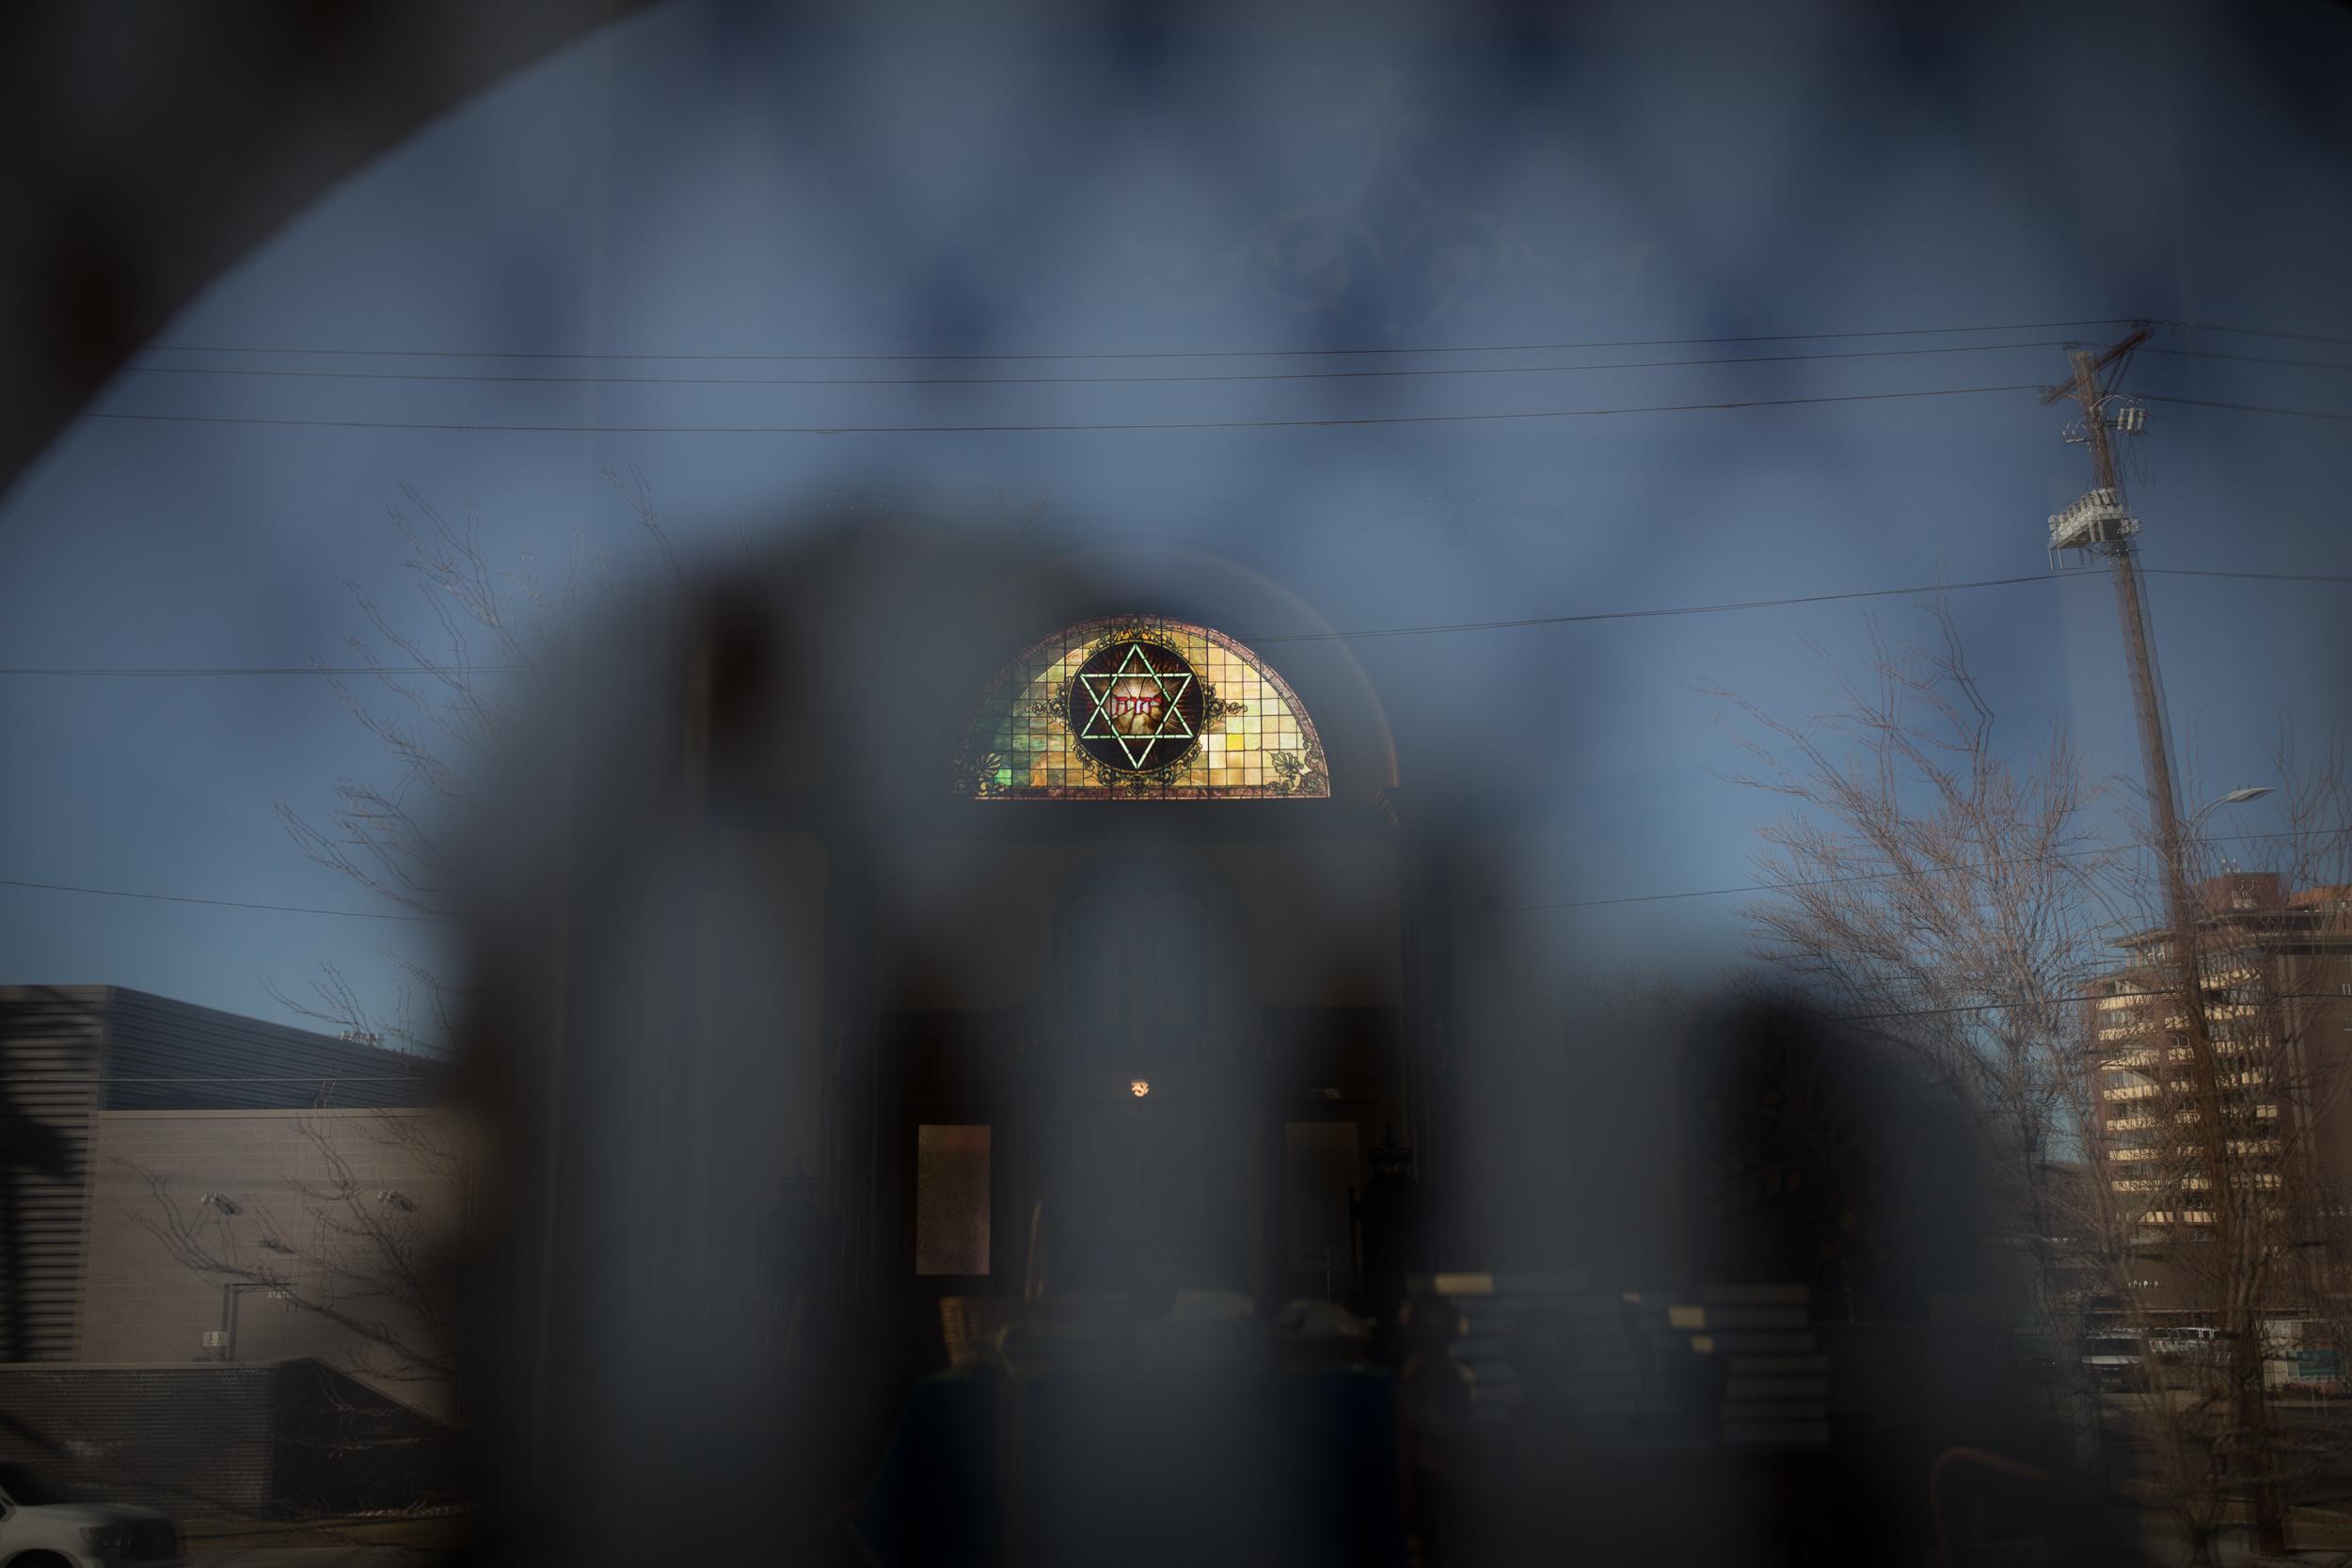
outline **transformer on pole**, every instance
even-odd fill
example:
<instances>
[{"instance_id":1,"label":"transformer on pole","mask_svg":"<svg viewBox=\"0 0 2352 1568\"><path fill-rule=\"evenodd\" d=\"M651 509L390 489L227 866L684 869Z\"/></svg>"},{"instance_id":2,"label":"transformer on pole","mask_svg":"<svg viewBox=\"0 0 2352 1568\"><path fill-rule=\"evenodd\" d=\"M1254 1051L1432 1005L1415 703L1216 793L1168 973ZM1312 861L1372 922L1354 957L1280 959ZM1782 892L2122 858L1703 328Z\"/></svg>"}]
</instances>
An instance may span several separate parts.
<instances>
[{"instance_id":1,"label":"transformer on pole","mask_svg":"<svg viewBox=\"0 0 2352 1568\"><path fill-rule=\"evenodd\" d=\"M2097 389L2094 384L2084 394L2070 387L2062 393L2085 404L2085 419L2068 427L2064 436L2069 444L2091 445L2101 483L2067 507L2048 517L2048 547L2053 570L2087 562L2091 558L2120 555L2141 527L2138 519L2128 515L2119 475L2114 474L2109 438L2113 435L2138 435L2146 430L2146 406ZM2126 353L2130 342L2145 335L2144 331L2121 346Z\"/></svg>"}]
</instances>

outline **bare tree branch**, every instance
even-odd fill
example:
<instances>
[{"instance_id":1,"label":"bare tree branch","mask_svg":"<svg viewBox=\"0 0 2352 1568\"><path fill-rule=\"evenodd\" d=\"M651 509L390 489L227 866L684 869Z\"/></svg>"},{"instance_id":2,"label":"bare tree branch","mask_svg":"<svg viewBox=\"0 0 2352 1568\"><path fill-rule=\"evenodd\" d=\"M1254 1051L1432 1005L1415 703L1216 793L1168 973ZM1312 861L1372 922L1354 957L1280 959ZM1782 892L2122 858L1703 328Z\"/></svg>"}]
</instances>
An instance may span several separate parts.
<instances>
[{"instance_id":1,"label":"bare tree branch","mask_svg":"<svg viewBox=\"0 0 2352 1568\"><path fill-rule=\"evenodd\" d=\"M2092 993L2112 990L2121 1010L2178 990L2158 962L2138 971L2122 944L2163 930L2145 812L2123 812L2135 829L2117 844L2093 830L2106 793L2089 782L2062 729L2016 757L2002 750L1994 707L1969 669L1954 621L1939 605L1933 646L1894 651L1872 623L1869 659L1857 673L1829 660L1836 695L1824 712L1790 721L1722 687L1706 688L1752 762L1730 781L1777 797L1783 808L1761 826L1756 879L1772 890L1747 911L1753 952L1774 971L1871 1020L1874 1036L1922 1065L1968 1106L1996 1151L2010 1226L2024 1241L2037 1315L2069 1343L2088 1326L2090 1299L2104 1298L2144 1336L2152 1247L2191 1293L2220 1307L2271 1300L2318 1256L2293 1235L2321 1189L2307 1141L2345 1088L2314 1069L2334 1055L2297 1049L2295 987L2262 981L2276 966L2224 952L2209 957L2201 984L2220 988L2226 1070L2261 1086L2276 1113L2277 1136L2249 1131L2246 1170L2206 1171L2194 1136L2168 1141L2161 1130L2195 1121L2195 1102L2176 1075L2119 1091L2112 1075L2176 1046L2122 1037L2135 1012L2095 1009ZM2261 1447L2281 1484L2314 1474L2323 1445L2286 1431L2237 1431L2221 1362L2167 1370L2160 1387L2153 1353L2135 1411L2155 1458L2163 1501L2201 1544L2222 1526L2241 1455ZM2352 883L2352 802L2341 741L2310 759L2282 740L2275 757L2288 832L2266 843L2282 891ZM2235 1257L2196 1245L2189 1219L2222 1201L2247 1219ZM2126 1160L2097 1157L2103 1136L2151 1132ZM2208 841L2191 847L2200 866L2219 870Z\"/></svg>"}]
</instances>

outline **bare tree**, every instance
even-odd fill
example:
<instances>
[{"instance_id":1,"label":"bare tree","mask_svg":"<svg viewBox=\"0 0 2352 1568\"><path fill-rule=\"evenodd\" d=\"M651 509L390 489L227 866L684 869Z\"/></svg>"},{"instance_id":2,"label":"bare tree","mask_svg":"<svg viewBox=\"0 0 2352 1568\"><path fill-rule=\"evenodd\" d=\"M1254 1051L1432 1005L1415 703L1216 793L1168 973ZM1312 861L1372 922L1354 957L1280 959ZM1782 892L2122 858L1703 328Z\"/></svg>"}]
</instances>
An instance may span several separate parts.
<instances>
[{"instance_id":1,"label":"bare tree","mask_svg":"<svg viewBox=\"0 0 2352 1568\"><path fill-rule=\"evenodd\" d=\"M1851 1023L1900 1047L1977 1111L2030 1261L2028 1285L2047 1323L2072 1326L2072 1291L2052 1239L2067 1232L2048 1174L2054 1163L2080 1154L2089 1106L2081 997L2103 969L2117 919L2099 885L2111 855L2090 826L2100 793L2085 778L2064 733L2054 731L2022 765L1996 749L1994 712L1968 669L1949 613L1936 608L1937 648L1891 649L1874 624L1864 680L1839 674L1837 705L1803 721L1781 721L1727 689L1708 689L1750 722L1740 739L1757 765L1732 781L1783 797L1791 808L1764 824L1760 879L1773 894L1750 911L1754 953L1779 976L1815 990Z\"/></svg>"},{"instance_id":2,"label":"bare tree","mask_svg":"<svg viewBox=\"0 0 2352 1568\"><path fill-rule=\"evenodd\" d=\"M515 738L503 705L529 676L552 667L592 596L612 587L613 560L583 533L576 534L570 559L551 572L527 552L502 566L484 541L480 517L470 504L453 515L405 485L390 517L405 571L434 632L418 632L356 580L345 584L366 629L345 638L356 664L381 672L362 686L339 677L330 684L353 719L379 743L392 765L389 782L345 777L335 784L337 804L322 818L281 801L276 814L303 854L402 911L436 918L450 915L453 879L443 825L468 810ZM440 1048L451 1038L453 995L448 978L395 955L405 982L389 1010L368 1006L348 978L327 965L301 995L272 984L272 994L297 1017L416 1050ZM646 475L634 466L601 472L673 583L683 589L686 578L672 528ZM1024 537L1039 532L1052 497L1050 485L1025 495L994 484L981 509L985 525ZM885 499L834 491L834 507L850 518L889 512ZM751 540L739 526L726 542L739 566L750 561Z\"/></svg>"},{"instance_id":3,"label":"bare tree","mask_svg":"<svg viewBox=\"0 0 2352 1568\"><path fill-rule=\"evenodd\" d=\"M403 911L437 919L451 913L452 870L437 827L469 803L480 780L498 760L504 733L498 703L501 681L537 669L557 650L587 584L604 578L606 562L581 539L572 561L552 583L527 553L511 569L494 565L471 506L453 517L405 486L405 504L390 513L405 569L437 635L415 632L357 581L346 584L367 629L345 640L358 665L379 671L367 692L340 676L330 684L348 712L383 748L394 766L389 783L345 777L334 786L339 802L323 821L281 802L277 815L304 855ZM405 958L395 959L410 982L389 1017L366 1006L343 975L327 967L303 998L272 987L280 1003L306 1019L413 1048L441 1047L448 1039L453 998L446 979ZM670 542L642 475L606 471L607 482L623 496L675 570Z\"/></svg>"},{"instance_id":4,"label":"bare tree","mask_svg":"<svg viewBox=\"0 0 2352 1568\"><path fill-rule=\"evenodd\" d=\"M546 776L519 753L546 736L559 673L570 664L566 645L619 574L583 536L552 571L524 554L506 566L471 507L451 512L408 488L390 515L410 603L384 601L357 582L348 585L360 623L344 661L369 673L332 680L346 711L380 748L389 768L340 782L325 814L280 803L277 814L302 853L404 914L445 920L461 903L456 823L481 812L493 781ZM308 1124L316 1170L285 1216L225 1228L153 1180L153 1227L183 1267L212 1281L263 1290L342 1338L349 1369L379 1384L445 1382L453 1371L449 1284L436 1249L451 1234L388 1201L366 1180L351 1138L411 1139L410 1163L444 1172L449 1191L468 1191L477 1170L461 1143L414 1148L432 1122L388 1114L367 1124ZM304 992L274 991L293 1013L335 1030L427 1053L446 1049L464 999L448 978L411 958L393 956L407 983L389 1008L375 1006L347 975L325 965ZM602 475L653 556L652 616L691 612L690 570L645 475L633 467ZM1050 491L1025 500L998 489L982 511L983 525L1022 536L1038 532ZM834 494L832 508L849 518L888 508L869 496ZM751 541L739 531L724 545L739 565L750 565Z\"/></svg>"},{"instance_id":5,"label":"bare tree","mask_svg":"<svg viewBox=\"0 0 2352 1568\"><path fill-rule=\"evenodd\" d=\"M391 759L389 783L346 777L336 784L337 805L321 820L281 802L277 814L304 854L405 913L444 919L453 912L455 877L443 827L467 811L515 739L506 709L520 683L558 656L588 589L606 578L606 562L583 542L552 583L526 553L511 570L495 565L471 507L453 516L407 488L391 517L405 569L434 630L422 633L355 581L348 585L366 629L346 639L354 663L380 673L331 682L345 708ZM266 1205L228 1193L198 1199L154 1170L129 1164L152 1200L138 1220L182 1269L227 1291L252 1292L309 1328L301 1345L370 1385L445 1408L455 1375L453 1249L461 1243L480 1167L453 1112L326 1113L334 1085L320 1084L317 1114L298 1123L303 1153L291 1187ZM303 996L271 988L290 1011L346 1035L437 1055L453 1037L456 989L414 957L393 954L406 983L390 1010L371 1006L343 972L325 964ZM371 1451L371 1465L402 1475L405 1455L375 1450L414 1447L418 1428L345 1409L327 1441ZM675 574L676 563L644 475L605 473Z\"/></svg>"},{"instance_id":6,"label":"bare tree","mask_svg":"<svg viewBox=\"0 0 2352 1568\"><path fill-rule=\"evenodd\" d=\"M221 1287L265 1291L288 1309L329 1329L346 1370L375 1385L449 1385L456 1372L448 1253L471 1197L471 1166L458 1124L450 1117L382 1112L304 1118L299 1128L312 1173L294 1180L290 1207L187 1200L163 1174L124 1162L148 1185L153 1207L138 1220L182 1267ZM404 1186L421 1186L423 1195L386 1187L385 1168L403 1170ZM374 1145L373 1159L355 1140Z\"/></svg>"},{"instance_id":7,"label":"bare tree","mask_svg":"<svg viewBox=\"0 0 2352 1568\"><path fill-rule=\"evenodd\" d=\"M2163 1016L2180 991L2163 926L2158 867L2128 799L2111 813L2059 729L2015 757L1997 743L1994 710L1968 668L1953 620L1938 606L1934 646L1894 650L1872 625L1870 657L1859 678L1840 672L1830 709L1793 722L1718 687L1756 765L1732 781L1781 796L1790 809L1764 824L1760 879L1772 891L1750 911L1753 951L1778 974L1817 990L1850 1022L1907 1054L1969 1106L1988 1141L2037 1317L2061 1346L2079 1339L2090 1303L2103 1302L2153 1349L2158 1276L2216 1317L2291 1298L2341 1303L2340 1248L2325 1244L2312 1212L2329 1105L2344 1091L2323 1069L2343 1059L2303 1039L2321 1014L2275 956L2262 931L2238 931L2200 965L2209 1012L2219 1016L2225 1082L2249 1108L2223 1171L2209 1170L2198 1139L2149 1139L2130 1166L2102 1157L2106 1138L2193 1123L2199 1112L2187 1075L2160 1070L2170 1045ZM2126 1409L2155 1465L2154 1490L2203 1561L2249 1476L2291 1488L2339 1457L2287 1422L2248 1421L2230 1379L2262 1374L2219 1355L2164 1367L2153 1353ZM2277 759L2288 827L2234 863L2267 863L2287 891L2352 881L2345 835L2352 815L2341 744L2304 766L2283 746ZM2277 936L2342 954L2352 921L2326 912L2276 914ZM2225 1259L2189 1225L2221 1200L2238 1205L2237 1245ZM2216 868L2211 840L2191 846L2201 869ZM2120 1089L2118 1074L2160 1069Z\"/></svg>"},{"instance_id":8,"label":"bare tree","mask_svg":"<svg viewBox=\"0 0 2352 1568\"><path fill-rule=\"evenodd\" d=\"M119 1157L115 1163L146 1186L151 1203L135 1218L180 1268L231 1298L239 1329L263 1306L281 1320L277 1342L241 1347L240 1359L310 1357L363 1385L313 1369L291 1381L278 1380L275 1440L307 1450L324 1468L306 1468L296 1485L326 1485L293 1497L299 1504L349 1507L352 1497L383 1497L411 1510L462 1508L468 1504L453 1398L456 1369L454 1257L472 1202L476 1169L464 1124L447 1112L322 1112L298 1121L302 1173L266 1200L247 1191L194 1195L164 1174ZM251 1517L251 1503L190 1490L172 1464L161 1467L135 1444L106 1450L94 1462L103 1483L140 1497L167 1497L227 1517Z\"/></svg>"}]
</instances>

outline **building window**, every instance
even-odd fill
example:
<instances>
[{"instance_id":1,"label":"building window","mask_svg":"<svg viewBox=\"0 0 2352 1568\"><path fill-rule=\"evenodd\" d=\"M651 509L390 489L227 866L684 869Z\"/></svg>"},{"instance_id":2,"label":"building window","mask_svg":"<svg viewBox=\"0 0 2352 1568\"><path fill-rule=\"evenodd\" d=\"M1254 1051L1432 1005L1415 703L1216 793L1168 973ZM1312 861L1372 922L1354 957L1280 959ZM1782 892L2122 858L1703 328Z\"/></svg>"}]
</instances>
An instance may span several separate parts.
<instances>
[{"instance_id":1,"label":"building window","mask_svg":"<svg viewBox=\"0 0 2352 1568\"><path fill-rule=\"evenodd\" d=\"M914 1272L919 1275L984 1275L990 1274L991 1126L983 1124L923 1124L917 1128Z\"/></svg>"},{"instance_id":2,"label":"building window","mask_svg":"<svg viewBox=\"0 0 2352 1568\"><path fill-rule=\"evenodd\" d=\"M1082 623L1034 644L990 681L965 731L956 757L955 783L960 792L986 800L1326 798L1330 791L1327 760L1317 733L1295 692L1257 656L1220 632L1159 616L1130 616Z\"/></svg>"}]
</instances>

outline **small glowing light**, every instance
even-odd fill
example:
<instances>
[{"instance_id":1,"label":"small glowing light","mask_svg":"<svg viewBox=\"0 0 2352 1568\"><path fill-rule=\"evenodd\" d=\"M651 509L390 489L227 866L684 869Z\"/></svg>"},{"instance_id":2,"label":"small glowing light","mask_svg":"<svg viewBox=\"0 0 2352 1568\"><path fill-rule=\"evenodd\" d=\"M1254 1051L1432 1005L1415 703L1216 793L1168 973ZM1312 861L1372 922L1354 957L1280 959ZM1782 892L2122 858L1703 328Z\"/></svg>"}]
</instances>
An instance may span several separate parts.
<instances>
[{"instance_id":1,"label":"small glowing light","mask_svg":"<svg viewBox=\"0 0 2352 1568\"><path fill-rule=\"evenodd\" d=\"M1139 1078L1131 1081L1129 1087L1133 1096L1139 1099L1149 1095L1151 1086L1148 1081Z\"/></svg>"}]
</instances>

